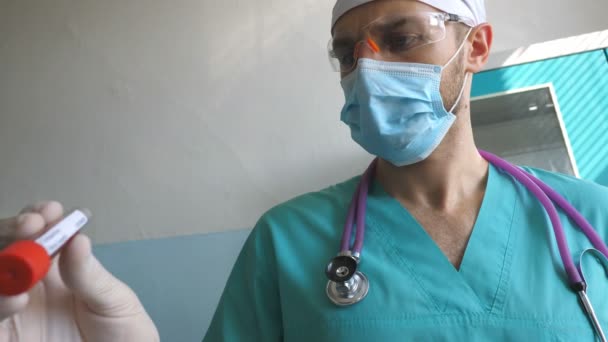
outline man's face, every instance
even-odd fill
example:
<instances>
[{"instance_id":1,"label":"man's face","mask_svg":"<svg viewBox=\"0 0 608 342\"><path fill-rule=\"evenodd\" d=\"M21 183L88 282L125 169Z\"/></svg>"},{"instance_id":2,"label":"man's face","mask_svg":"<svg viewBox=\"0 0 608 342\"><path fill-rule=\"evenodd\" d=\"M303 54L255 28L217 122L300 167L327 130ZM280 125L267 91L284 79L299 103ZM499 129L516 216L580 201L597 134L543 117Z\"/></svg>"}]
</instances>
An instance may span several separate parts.
<instances>
[{"instance_id":1,"label":"man's face","mask_svg":"<svg viewBox=\"0 0 608 342\"><path fill-rule=\"evenodd\" d=\"M433 7L414 0L375 0L353 9L342 16L336 23L333 30L333 40L350 40L356 42L366 38L364 32L370 23L378 21L378 19L393 16L397 14L414 15L426 12L441 12ZM444 66L456 52L463 40L466 29L463 24L449 22L445 23L445 38L440 41L418 47L410 51L400 60L391 60L389 61L431 64ZM464 77L464 55L468 50L466 45L459 54L443 72L440 90L446 109L449 110L455 102L463 85ZM360 44L357 50L357 57L378 59L372 48L365 44ZM342 78L353 71L341 73ZM458 108L453 111L457 112Z\"/></svg>"}]
</instances>

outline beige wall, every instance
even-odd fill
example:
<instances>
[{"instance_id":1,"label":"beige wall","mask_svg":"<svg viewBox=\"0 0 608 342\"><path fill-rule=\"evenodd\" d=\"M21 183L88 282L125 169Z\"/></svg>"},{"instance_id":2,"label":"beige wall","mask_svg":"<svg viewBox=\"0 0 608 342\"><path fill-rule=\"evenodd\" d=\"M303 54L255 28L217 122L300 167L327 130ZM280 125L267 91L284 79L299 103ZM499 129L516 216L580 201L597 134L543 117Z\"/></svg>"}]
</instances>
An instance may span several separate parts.
<instances>
[{"instance_id":1,"label":"beige wall","mask_svg":"<svg viewBox=\"0 0 608 342\"><path fill-rule=\"evenodd\" d=\"M348 129L338 121L342 97L337 75L330 72L325 55L332 0L221 0L42 1L24 0L0 0L0 216L9 215L29 201L53 197L71 205L89 206L96 218L88 229L96 243L226 230L250 227L264 210L297 194L335 183L361 171L370 158L350 141ZM539 41L597 30L605 26L606 1L571 1L488 1L490 20L496 22L496 50L504 50Z\"/></svg>"}]
</instances>

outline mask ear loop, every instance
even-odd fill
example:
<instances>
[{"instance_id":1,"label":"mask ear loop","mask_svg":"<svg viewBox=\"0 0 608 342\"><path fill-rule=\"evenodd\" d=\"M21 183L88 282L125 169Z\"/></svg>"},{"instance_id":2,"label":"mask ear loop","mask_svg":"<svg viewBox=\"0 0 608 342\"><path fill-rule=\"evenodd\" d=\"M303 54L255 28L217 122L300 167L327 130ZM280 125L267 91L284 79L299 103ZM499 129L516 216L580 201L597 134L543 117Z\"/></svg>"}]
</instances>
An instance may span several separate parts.
<instances>
[{"instance_id":1,"label":"mask ear loop","mask_svg":"<svg viewBox=\"0 0 608 342\"><path fill-rule=\"evenodd\" d=\"M470 73L466 72L463 81L459 94L454 104L448 112L451 113L456 107L460 101L464 92L464 90L469 74ZM456 57L461 51L463 48L467 39L472 31L473 28L470 28L467 33L463 41L460 46L456 52L444 66L444 70Z\"/></svg>"},{"instance_id":2,"label":"mask ear loop","mask_svg":"<svg viewBox=\"0 0 608 342\"><path fill-rule=\"evenodd\" d=\"M452 112L456 107L461 99L464 92L464 90L466 83L468 79L469 74L468 71L465 75L461 89L459 95L451 109L450 108L449 113L453 113Z\"/></svg>"}]
</instances>

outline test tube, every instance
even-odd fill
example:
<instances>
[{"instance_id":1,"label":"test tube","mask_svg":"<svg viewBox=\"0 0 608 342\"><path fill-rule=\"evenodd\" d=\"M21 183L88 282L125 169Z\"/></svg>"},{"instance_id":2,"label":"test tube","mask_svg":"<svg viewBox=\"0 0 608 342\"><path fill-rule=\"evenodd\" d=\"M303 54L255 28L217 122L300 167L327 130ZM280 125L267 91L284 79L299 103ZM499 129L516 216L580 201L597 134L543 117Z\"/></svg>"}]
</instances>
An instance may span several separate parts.
<instances>
[{"instance_id":1,"label":"test tube","mask_svg":"<svg viewBox=\"0 0 608 342\"><path fill-rule=\"evenodd\" d=\"M60 221L35 240L22 240L14 242L0 252L0 295L5 296L17 295L27 291L44 278L50 268L52 257L59 253L65 244L88 223L91 217L91 212L87 209L74 209Z\"/></svg>"}]
</instances>

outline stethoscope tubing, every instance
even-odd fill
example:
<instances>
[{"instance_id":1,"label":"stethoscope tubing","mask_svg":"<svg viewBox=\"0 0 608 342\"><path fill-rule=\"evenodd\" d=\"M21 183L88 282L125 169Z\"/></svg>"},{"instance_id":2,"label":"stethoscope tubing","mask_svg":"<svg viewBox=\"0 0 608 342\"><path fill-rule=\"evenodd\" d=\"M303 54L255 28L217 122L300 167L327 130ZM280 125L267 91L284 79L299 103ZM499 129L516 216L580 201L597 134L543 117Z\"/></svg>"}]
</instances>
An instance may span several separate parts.
<instances>
[{"instance_id":1,"label":"stethoscope tubing","mask_svg":"<svg viewBox=\"0 0 608 342\"><path fill-rule=\"evenodd\" d=\"M364 238L366 210L369 184L374 174L377 163L377 159L374 159L362 176L350 203L341 241L340 253L344 253L352 251L352 255L358 256L362 250ZM352 249L350 247L350 241L352 236L353 224L356 215L356 231L355 240Z\"/></svg>"},{"instance_id":2,"label":"stethoscope tubing","mask_svg":"<svg viewBox=\"0 0 608 342\"><path fill-rule=\"evenodd\" d=\"M574 264L557 210L545 192L532 180L523 171L492 154L481 150L480 153L485 159L499 168L505 171L515 178L530 191L531 191L545 209L551 221L560 256L571 285L572 286L583 283L582 277Z\"/></svg>"},{"instance_id":3,"label":"stethoscope tubing","mask_svg":"<svg viewBox=\"0 0 608 342\"><path fill-rule=\"evenodd\" d=\"M531 179L548 195L548 197L567 213L570 218L575 222L591 242L594 247L599 250L602 254L608 258L608 249L602 239L588 221L565 199L558 193L534 176L529 174L525 174Z\"/></svg>"},{"instance_id":4,"label":"stethoscope tubing","mask_svg":"<svg viewBox=\"0 0 608 342\"><path fill-rule=\"evenodd\" d=\"M557 211L553 202L559 206L576 224L587 237L595 248L608 258L608 248L592 226L574 207L559 194L543 182L534 176L509 163L487 151L479 150L482 157L500 169L505 171L516 179L530 191L534 194L546 211L551 221L559 253L571 286L577 290L585 282L580 271L573 262L562 225ZM346 253L350 251L352 255L359 256L362 250L365 233L365 221L367 194L370 182L373 177L377 163L375 158L363 175L357 187L349 206L347 218L344 227L340 248L341 253ZM350 244L355 221L356 229L354 242L351 249Z\"/></svg>"}]
</instances>

